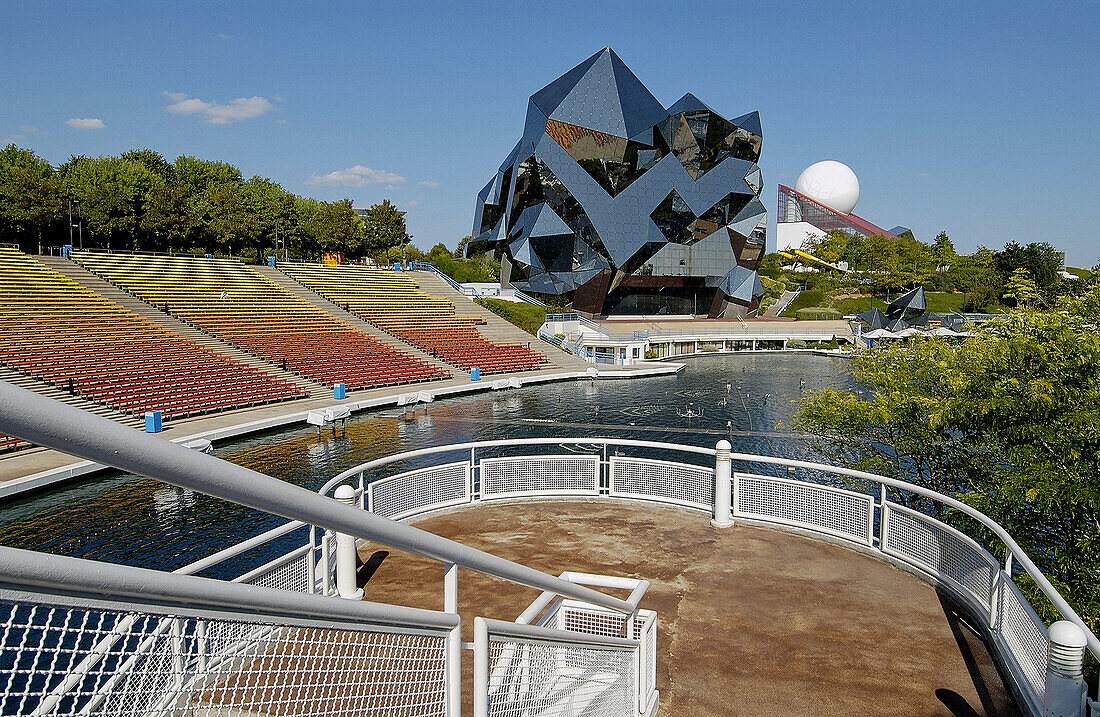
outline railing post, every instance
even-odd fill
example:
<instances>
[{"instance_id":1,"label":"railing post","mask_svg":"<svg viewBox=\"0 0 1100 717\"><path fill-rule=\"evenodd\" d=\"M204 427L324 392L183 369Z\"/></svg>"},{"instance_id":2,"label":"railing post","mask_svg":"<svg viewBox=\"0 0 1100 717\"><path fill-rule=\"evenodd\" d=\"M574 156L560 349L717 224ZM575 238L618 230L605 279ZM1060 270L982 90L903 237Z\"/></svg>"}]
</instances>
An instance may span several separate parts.
<instances>
[{"instance_id":1,"label":"railing post","mask_svg":"<svg viewBox=\"0 0 1100 717\"><path fill-rule=\"evenodd\" d=\"M459 625L450 630L446 639L446 668L445 683L447 707L447 714L451 717L459 717L461 712L461 634ZM453 563L444 563L444 612L458 614L458 566Z\"/></svg>"},{"instance_id":2,"label":"railing post","mask_svg":"<svg viewBox=\"0 0 1100 717\"><path fill-rule=\"evenodd\" d=\"M364 597L364 591L356 586L357 553L354 536L336 532L336 573L337 591L340 598L360 600ZM335 499L348 505L355 505L355 490L350 485L344 484L337 487L334 492Z\"/></svg>"},{"instance_id":3,"label":"railing post","mask_svg":"<svg viewBox=\"0 0 1100 717\"><path fill-rule=\"evenodd\" d=\"M474 617L474 663L473 686L473 711L474 717L485 717L488 713L488 688L489 670L488 637L487 625L482 617Z\"/></svg>"},{"instance_id":4,"label":"railing post","mask_svg":"<svg viewBox=\"0 0 1100 717\"><path fill-rule=\"evenodd\" d=\"M729 441L722 439L716 445L714 512L711 525L720 528L725 528L734 525L731 516L732 475L731 454L732 447Z\"/></svg>"},{"instance_id":5,"label":"railing post","mask_svg":"<svg viewBox=\"0 0 1100 717\"><path fill-rule=\"evenodd\" d=\"M1048 627L1048 658L1045 677L1044 717L1086 717L1086 687L1083 675L1083 661L1086 644L1086 635L1076 624L1066 621L1059 621Z\"/></svg>"}]
</instances>

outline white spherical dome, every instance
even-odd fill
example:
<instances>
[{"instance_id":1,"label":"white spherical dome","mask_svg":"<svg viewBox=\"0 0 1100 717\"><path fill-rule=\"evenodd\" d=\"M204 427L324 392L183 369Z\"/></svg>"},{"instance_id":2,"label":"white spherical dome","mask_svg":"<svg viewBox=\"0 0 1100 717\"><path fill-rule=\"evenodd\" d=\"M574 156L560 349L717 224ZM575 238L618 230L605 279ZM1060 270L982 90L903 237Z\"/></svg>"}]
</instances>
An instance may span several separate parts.
<instances>
[{"instance_id":1,"label":"white spherical dome","mask_svg":"<svg viewBox=\"0 0 1100 717\"><path fill-rule=\"evenodd\" d=\"M838 161L826 160L814 164L805 169L798 178L795 187L796 191L842 214L850 214L856 205L859 197L859 184L855 174L848 166Z\"/></svg>"}]
</instances>

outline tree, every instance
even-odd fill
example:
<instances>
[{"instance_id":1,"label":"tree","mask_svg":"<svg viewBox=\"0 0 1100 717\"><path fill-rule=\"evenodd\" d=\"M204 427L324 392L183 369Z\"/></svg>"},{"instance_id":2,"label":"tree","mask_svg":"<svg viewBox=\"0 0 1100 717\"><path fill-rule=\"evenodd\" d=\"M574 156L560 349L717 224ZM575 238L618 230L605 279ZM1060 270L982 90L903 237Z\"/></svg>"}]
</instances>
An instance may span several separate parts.
<instances>
[{"instance_id":1,"label":"tree","mask_svg":"<svg viewBox=\"0 0 1100 717\"><path fill-rule=\"evenodd\" d=\"M458 243L454 252L453 253L453 257L457 259L465 258L466 249L473 236L467 234Z\"/></svg>"},{"instance_id":2,"label":"tree","mask_svg":"<svg viewBox=\"0 0 1100 717\"><path fill-rule=\"evenodd\" d=\"M35 231L37 239L38 252L42 253L42 232L44 227L61 215L62 194L61 186L51 165L29 150L21 149L10 143L0 153L0 222L16 230Z\"/></svg>"},{"instance_id":3,"label":"tree","mask_svg":"<svg viewBox=\"0 0 1100 717\"><path fill-rule=\"evenodd\" d=\"M1005 280L1018 268L1026 268L1040 290L1048 291L1060 281L1060 272L1063 262L1063 255L1047 242L1035 242L1022 246L1016 242L1008 242L1002 251L995 254L994 261L996 268Z\"/></svg>"},{"instance_id":4,"label":"tree","mask_svg":"<svg viewBox=\"0 0 1100 717\"><path fill-rule=\"evenodd\" d=\"M350 258L356 259L365 256L367 253L364 241L364 222L354 210L351 199L344 199L334 202L321 202L316 218L317 240L321 250L325 252L341 252Z\"/></svg>"},{"instance_id":5,"label":"tree","mask_svg":"<svg viewBox=\"0 0 1100 717\"><path fill-rule=\"evenodd\" d=\"M1100 283L1093 281L1083 296L1065 300L1053 310L1021 310L984 328L955 348L932 338L856 355L852 362L854 375L867 394L831 389L811 394L804 400L796 424L829 439L841 438L855 455L846 462L871 468L960 497L1002 523L1094 630L1100 627L1100 336L1094 328L1100 317ZM1019 580L1022 589L1033 594L1035 587L1026 580Z\"/></svg>"},{"instance_id":6,"label":"tree","mask_svg":"<svg viewBox=\"0 0 1100 717\"><path fill-rule=\"evenodd\" d=\"M148 148L132 149L125 152L120 156L120 160L137 163L141 165L154 175L164 180L170 181L175 179L175 167L164 158L160 153Z\"/></svg>"},{"instance_id":7,"label":"tree","mask_svg":"<svg viewBox=\"0 0 1100 717\"><path fill-rule=\"evenodd\" d=\"M208 212L207 230L209 243L208 248L209 253L224 246L228 253L232 255L234 245L239 249L251 244L255 238L257 227L247 203L246 191L241 183L210 184L204 195L204 202Z\"/></svg>"},{"instance_id":8,"label":"tree","mask_svg":"<svg viewBox=\"0 0 1100 717\"><path fill-rule=\"evenodd\" d=\"M66 169L66 188L69 195L80 204L82 216L92 237L100 239L110 248L113 239L126 238L130 247L136 247L146 197L153 184L154 174L141 163L114 157L80 158Z\"/></svg>"},{"instance_id":9,"label":"tree","mask_svg":"<svg viewBox=\"0 0 1100 717\"><path fill-rule=\"evenodd\" d=\"M1022 266L1014 270L1006 283L1004 297L1013 301L1017 307L1025 307L1034 305L1042 300L1042 295L1035 283L1031 278L1029 271Z\"/></svg>"},{"instance_id":10,"label":"tree","mask_svg":"<svg viewBox=\"0 0 1100 717\"><path fill-rule=\"evenodd\" d=\"M951 240L946 232L941 231L937 236L931 249L931 253L936 265L937 270L946 270L955 264L957 257L955 249Z\"/></svg>"},{"instance_id":11,"label":"tree","mask_svg":"<svg viewBox=\"0 0 1100 717\"><path fill-rule=\"evenodd\" d=\"M393 249L406 246L412 239L406 232L405 213L400 211L387 199L381 203L370 206L366 211L363 219L364 225L365 249L367 253L375 256L386 255Z\"/></svg>"},{"instance_id":12,"label":"tree","mask_svg":"<svg viewBox=\"0 0 1100 717\"><path fill-rule=\"evenodd\" d=\"M171 254L174 248L183 248L188 246L199 227L199 221L194 212L193 206L184 188L177 183L157 176L154 180L145 200L145 211L141 221L142 228L151 235L157 248L164 246Z\"/></svg>"},{"instance_id":13,"label":"tree","mask_svg":"<svg viewBox=\"0 0 1100 717\"><path fill-rule=\"evenodd\" d=\"M795 420L796 427L823 438L820 449L835 461L848 462L861 469L926 486L948 494L954 493L968 481L965 472L968 432L962 431L944 416L945 401L952 393L952 374L957 358L951 345L939 340L917 340L908 345L896 344L880 350L862 352L852 359L853 378L864 389L857 392L831 388L807 395ZM849 461L851 446L858 448L857 459Z\"/></svg>"}]
</instances>

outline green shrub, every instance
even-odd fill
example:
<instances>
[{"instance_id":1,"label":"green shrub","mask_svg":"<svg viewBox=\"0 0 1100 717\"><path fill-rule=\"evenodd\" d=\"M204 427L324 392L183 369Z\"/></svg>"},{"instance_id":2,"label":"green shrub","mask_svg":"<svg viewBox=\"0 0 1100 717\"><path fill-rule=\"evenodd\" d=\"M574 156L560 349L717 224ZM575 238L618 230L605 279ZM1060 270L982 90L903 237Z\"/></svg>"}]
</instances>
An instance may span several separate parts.
<instances>
[{"instance_id":1,"label":"green shrub","mask_svg":"<svg viewBox=\"0 0 1100 717\"><path fill-rule=\"evenodd\" d=\"M796 310L795 315L797 320L829 320L842 318L840 312L833 308L821 307L812 307Z\"/></svg>"}]
</instances>

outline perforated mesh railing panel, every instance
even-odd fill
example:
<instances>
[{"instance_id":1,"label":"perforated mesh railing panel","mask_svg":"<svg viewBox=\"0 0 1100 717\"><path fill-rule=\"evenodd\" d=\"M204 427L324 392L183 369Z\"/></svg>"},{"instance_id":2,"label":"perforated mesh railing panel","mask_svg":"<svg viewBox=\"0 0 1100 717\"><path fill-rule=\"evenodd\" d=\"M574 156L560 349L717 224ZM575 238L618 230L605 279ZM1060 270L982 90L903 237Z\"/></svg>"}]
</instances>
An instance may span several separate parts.
<instances>
[{"instance_id":1,"label":"perforated mesh railing panel","mask_svg":"<svg viewBox=\"0 0 1100 717\"><path fill-rule=\"evenodd\" d=\"M973 540L937 520L888 501L887 510L886 542L883 551L923 568L971 597L989 614L993 585L1000 565Z\"/></svg>"},{"instance_id":2,"label":"perforated mesh railing panel","mask_svg":"<svg viewBox=\"0 0 1100 717\"><path fill-rule=\"evenodd\" d=\"M481 498L488 499L539 493L549 495L597 495L599 491L599 456L541 456L510 458L488 458L480 460Z\"/></svg>"},{"instance_id":3,"label":"perforated mesh railing panel","mask_svg":"<svg viewBox=\"0 0 1100 717\"><path fill-rule=\"evenodd\" d=\"M299 551L292 552L245 576L236 581L252 585L304 593L310 592L309 579L309 560L311 559L309 551Z\"/></svg>"},{"instance_id":4,"label":"perforated mesh railing panel","mask_svg":"<svg viewBox=\"0 0 1100 717\"><path fill-rule=\"evenodd\" d=\"M1046 630L1030 605L1014 584L1007 580L1003 575L997 586L997 608L994 623L994 633L1007 649L1009 659L1022 681L1031 698L1041 704L1045 688L1045 673L1048 649Z\"/></svg>"},{"instance_id":5,"label":"perforated mesh railing panel","mask_svg":"<svg viewBox=\"0 0 1100 717\"><path fill-rule=\"evenodd\" d=\"M816 484L738 473L733 476L736 483L734 510L735 516L755 518L803 527L870 545L874 499L870 496Z\"/></svg>"},{"instance_id":6,"label":"perforated mesh railing panel","mask_svg":"<svg viewBox=\"0 0 1100 717\"><path fill-rule=\"evenodd\" d=\"M470 501L469 476L469 465L462 462L415 470L368 484L371 512L387 518L400 519L414 515L420 511L465 503Z\"/></svg>"},{"instance_id":7,"label":"perforated mesh railing panel","mask_svg":"<svg viewBox=\"0 0 1100 717\"><path fill-rule=\"evenodd\" d=\"M610 461L611 495L623 497L633 497L650 499L698 508L709 511L713 510L714 494L714 468L653 460L612 457Z\"/></svg>"},{"instance_id":8,"label":"perforated mesh railing panel","mask_svg":"<svg viewBox=\"0 0 1100 717\"><path fill-rule=\"evenodd\" d=\"M488 714L492 717L521 717L538 716L585 717L632 716L637 714L634 693L634 651L629 649L590 648L584 646L523 641L494 635L489 635L489 662Z\"/></svg>"},{"instance_id":9,"label":"perforated mesh railing panel","mask_svg":"<svg viewBox=\"0 0 1100 717\"><path fill-rule=\"evenodd\" d=\"M626 635L627 616L570 601L563 601L557 612L557 628L573 632L600 635L612 637L637 637Z\"/></svg>"},{"instance_id":10,"label":"perforated mesh railing panel","mask_svg":"<svg viewBox=\"0 0 1100 717\"><path fill-rule=\"evenodd\" d=\"M0 688L0 714L119 715L175 714L202 717L253 715L444 715L445 647L442 635L271 626L257 622L164 617L157 615L10 603L0 603L3 632L0 642L4 680Z\"/></svg>"}]
</instances>

